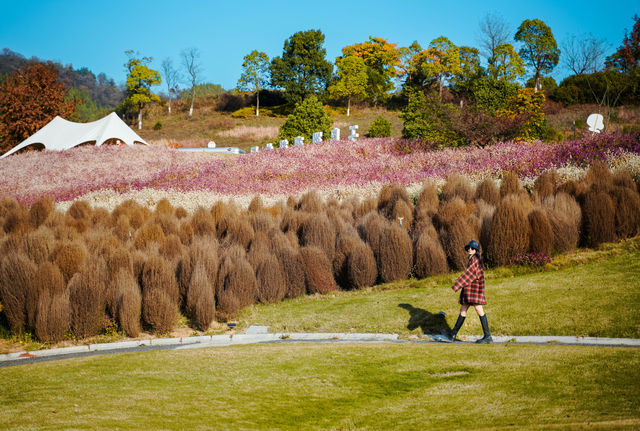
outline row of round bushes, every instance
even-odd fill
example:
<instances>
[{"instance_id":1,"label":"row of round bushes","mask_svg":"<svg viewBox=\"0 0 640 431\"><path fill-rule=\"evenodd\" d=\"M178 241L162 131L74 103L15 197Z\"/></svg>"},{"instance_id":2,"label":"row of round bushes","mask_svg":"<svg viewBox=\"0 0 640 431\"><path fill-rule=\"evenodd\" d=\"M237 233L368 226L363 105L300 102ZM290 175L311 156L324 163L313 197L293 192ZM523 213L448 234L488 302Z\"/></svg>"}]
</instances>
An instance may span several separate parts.
<instances>
[{"instance_id":1,"label":"row of round bushes","mask_svg":"<svg viewBox=\"0 0 640 431\"><path fill-rule=\"evenodd\" d=\"M163 199L153 211L128 200L110 212L77 200L64 214L56 209L53 201L46 197L28 208L11 199L0 200L0 298L3 318L13 332L32 331L41 341L61 341L70 332L79 339L99 334L107 314L115 318L126 335L136 336L143 330L164 333L175 327L180 311L188 317L192 325L205 331L214 320L233 319L242 308L257 302L269 303L305 294L326 293L339 289L356 289L415 276L421 278L464 268L467 258L463 246L471 239L479 239L490 265L508 265L513 257L527 252L550 254L637 235L640 228L640 197L636 183L628 172L611 173L604 163L594 163L582 181L561 182L553 170L538 177L531 192L524 189L514 174L505 171L500 186L488 179L473 187L464 176L450 176L440 192L433 183L426 183L418 196L412 199L402 187L391 185L383 188L376 199L323 200L314 192L266 208L257 196L244 211L231 202L220 202L191 214Z\"/></svg>"}]
</instances>

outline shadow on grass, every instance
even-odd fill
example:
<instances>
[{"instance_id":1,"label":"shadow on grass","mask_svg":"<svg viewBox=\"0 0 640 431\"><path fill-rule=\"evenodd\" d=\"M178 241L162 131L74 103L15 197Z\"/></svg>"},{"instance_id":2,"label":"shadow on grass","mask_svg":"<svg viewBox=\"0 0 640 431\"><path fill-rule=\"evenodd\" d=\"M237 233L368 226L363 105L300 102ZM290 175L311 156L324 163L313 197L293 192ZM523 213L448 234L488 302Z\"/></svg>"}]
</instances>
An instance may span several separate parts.
<instances>
[{"instance_id":1,"label":"shadow on grass","mask_svg":"<svg viewBox=\"0 0 640 431\"><path fill-rule=\"evenodd\" d=\"M414 307L410 304L402 303L397 305L408 311L410 315L409 321L406 327L410 330L414 330L418 328L422 329L423 334L439 334L447 336L451 333L452 328L447 324L444 312L436 313L435 314L423 309Z\"/></svg>"}]
</instances>

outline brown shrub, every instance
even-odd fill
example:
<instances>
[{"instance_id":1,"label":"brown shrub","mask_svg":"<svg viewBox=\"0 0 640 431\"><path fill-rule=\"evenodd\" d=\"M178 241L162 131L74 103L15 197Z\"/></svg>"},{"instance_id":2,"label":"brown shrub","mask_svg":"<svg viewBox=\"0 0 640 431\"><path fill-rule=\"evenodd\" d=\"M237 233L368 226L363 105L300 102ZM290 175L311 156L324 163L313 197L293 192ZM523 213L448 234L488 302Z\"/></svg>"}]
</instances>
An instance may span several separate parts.
<instances>
[{"instance_id":1,"label":"brown shrub","mask_svg":"<svg viewBox=\"0 0 640 431\"><path fill-rule=\"evenodd\" d=\"M71 325L74 335L78 338L85 338L99 334L104 321L106 304L105 300L107 272L105 259L99 258L90 260L82 269L82 270L74 275L69 282L69 289L71 312Z\"/></svg>"},{"instance_id":2,"label":"brown shrub","mask_svg":"<svg viewBox=\"0 0 640 431\"><path fill-rule=\"evenodd\" d=\"M215 298L213 286L209 279L203 262L197 262L192 274L189 286L186 303L189 314L199 327L203 331L208 329L215 316Z\"/></svg>"},{"instance_id":3,"label":"brown shrub","mask_svg":"<svg viewBox=\"0 0 640 431\"><path fill-rule=\"evenodd\" d=\"M632 175L630 171L626 169L622 170L617 170L613 175L613 184L616 186L625 187L637 192L637 188Z\"/></svg>"},{"instance_id":4,"label":"brown shrub","mask_svg":"<svg viewBox=\"0 0 640 431\"><path fill-rule=\"evenodd\" d=\"M378 209L379 213L392 222L398 221L399 223L398 217L403 217L403 224L406 230L410 229L413 219L413 204L405 188L395 184L384 186L380 191L378 197Z\"/></svg>"},{"instance_id":5,"label":"brown shrub","mask_svg":"<svg viewBox=\"0 0 640 431\"><path fill-rule=\"evenodd\" d=\"M115 275L114 279L117 287L116 295L117 299L116 312L117 319L124 332L130 337L137 337L141 331L141 321L142 299L140 288L132 273L124 269L119 269Z\"/></svg>"},{"instance_id":6,"label":"brown shrub","mask_svg":"<svg viewBox=\"0 0 640 431\"><path fill-rule=\"evenodd\" d=\"M637 235L640 231L640 197L635 189L622 186L616 186L611 189L610 195L613 201L615 212L615 233L618 238L628 238Z\"/></svg>"},{"instance_id":7,"label":"brown shrub","mask_svg":"<svg viewBox=\"0 0 640 431\"><path fill-rule=\"evenodd\" d=\"M481 246L481 250L487 250L490 236L491 236L491 223L495 209L493 205L486 203L484 200L480 199L475 202L475 214L479 220L480 224L480 232L478 236Z\"/></svg>"},{"instance_id":8,"label":"brown shrub","mask_svg":"<svg viewBox=\"0 0 640 431\"><path fill-rule=\"evenodd\" d=\"M117 218L115 222L115 226L113 229L114 234L123 244L132 239L133 229L129 223L128 217L124 213Z\"/></svg>"},{"instance_id":9,"label":"brown shrub","mask_svg":"<svg viewBox=\"0 0 640 431\"><path fill-rule=\"evenodd\" d=\"M174 327L177 320L179 290L174 275L165 259L157 255L153 255L146 260L142 272L142 314L144 322L148 324L154 332L162 333L166 333Z\"/></svg>"},{"instance_id":10,"label":"brown shrub","mask_svg":"<svg viewBox=\"0 0 640 431\"><path fill-rule=\"evenodd\" d=\"M585 184L592 186L595 185L602 190L606 190L610 189L613 185L613 176L610 170L608 163L604 161L600 160L595 160L591 165L587 171L586 175L584 180Z\"/></svg>"},{"instance_id":11,"label":"brown shrub","mask_svg":"<svg viewBox=\"0 0 640 431\"><path fill-rule=\"evenodd\" d=\"M287 288L286 293L286 297L293 298L304 294L306 290L305 277L305 270L304 263L300 254L290 243L284 234L279 233L274 235L271 239L271 250L275 257L282 267Z\"/></svg>"},{"instance_id":12,"label":"brown shrub","mask_svg":"<svg viewBox=\"0 0 640 431\"><path fill-rule=\"evenodd\" d=\"M316 247L323 251L328 260L332 262L335 252L335 245L336 233L334 228L325 214L313 214L301 223L299 234L300 245L304 247Z\"/></svg>"},{"instance_id":13,"label":"brown shrub","mask_svg":"<svg viewBox=\"0 0 640 431\"><path fill-rule=\"evenodd\" d=\"M555 194L556 187L559 182L559 177L555 169L551 169L553 170L546 171L537 177L534 183L534 189L538 196L540 200L544 200L546 198Z\"/></svg>"},{"instance_id":14,"label":"brown shrub","mask_svg":"<svg viewBox=\"0 0 640 431\"><path fill-rule=\"evenodd\" d=\"M280 229L285 233L289 232L293 232L297 234L303 221L307 219L310 215L307 213L296 211L292 209L287 207L282 214L282 218L280 222Z\"/></svg>"},{"instance_id":15,"label":"brown shrub","mask_svg":"<svg viewBox=\"0 0 640 431\"><path fill-rule=\"evenodd\" d=\"M254 232L262 232L267 233L272 229L276 228L273 218L269 214L260 212L259 213L251 214L249 220Z\"/></svg>"},{"instance_id":16,"label":"brown shrub","mask_svg":"<svg viewBox=\"0 0 640 431\"><path fill-rule=\"evenodd\" d=\"M295 232L291 231L289 231L285 233L285 237L289 242L290 246L296 250L300 249L299 248L299 243L298 238Z\"/></svg>"},{"instance_id":17,"label":"brown shrub","mask_svg":"<svg viewBox=\"0 0 640 431\"><path fill-rule=\"evenodd\" d=\"M161 213L155 215L151 218L151 222L156 223L161 226L163 232L166 236L171 235L177 235L179 231L179 221L171 214L167 214Z\"/></svg>"},{"instance_id":18,"label":"brown shrub","mask_svg":"<svg viewBox=\"0 0 640 431\"><path fill-rule=\"evenodd\" d=\"M529 227L527 210L522 205L521 200L514 198L504 198L495 210L491 223L491 234L487 249L487 257L494 266L501 266L509 264L514 256L525 253L529 246Z\"/></svg>"},{"instance_id":19,"label":"brown shrub","mask_svg":"<svg viewBox=\"0 0 640 431\"><path fill-rule=\"evenodd\" d=\"M175 234L169 234L166 238L162 245L160 246L159 251L162 256L168 260L172 262L177 260L181 256L183 249L183 245L180 238Z\"/></svg>"},{"instance_id":20,"label":"brown shrub","mask_svg":"<svg viewBox=\"0 0 640 431\"><path fill-rule=\"evenodd\" d=\"M554 242L553 230L545 212L541 209L535 209L528 214L530 234L529 251L533 253L543 253L548 256L550 256L553 248Z\"/></svg>"},{"instance_id":21,"label":"brown shrub","mask_svg":"<svg viewBox=\"0 0 640 431\"><path fill-rule=\"evenodd\" d=\"M471 217L475 207L471 202L467 204L459 198L455 198L441 204L438 212L434 218L434 223L437 228L443 249L452 267L459 270L465 268L468 261L468 256L464 248L469 241L477 237L475 220Z\"/></svg>"},{"instance_id":22,"label":"brown shrub","mask_svg":"<svg viewBox=\"0 0 640 431\"><path fill-rule=\"evenodd\" d=\"M33 300L34 296L31 291L33 290L33 278L37 268L33 262L21 252L17 251L13 251L5 255L0 261L0 302L2 303L4 315L7 319L10 328L14 333L21 332L27 324L27 309L30 308L28 301Z\"/></svg>"},{"instance_id":23,"label":"brown shrub","mask_svg":"<svg viewBox=\"0 0 640 431\"><path fill-rule=\"evenodd\" d=\"M25 206L19 203L17 206L13 206L6 210L6 213L4 217L3 229L7 234L12 233L21 235L29 232L34 229L30 221L30 216L29 212Z\"/></svg>"},{"instance_id":24,"label":"brown shrub","mask_svg":"<svg viewBox=\"0 0 640 431\"><path fill-rule=\"evenodd\" d=\"M68 241L63 241L56 244L50 255L49 259L59 267L65 279L65 283L68 283L72 276L81 269L87 260L88 257L88 253L84 245L80 242L76 241L72 242Z\"/></svg>"},{"instance_id":25,"label":"brown shrub","mask_svg":"<svg viewBox=\"0 0 640 431\"><path fill-rule=\"evenodd\" d=\"M227 229L223 232L222 239L229 244L237 244L241 246L246 250L249 246L254 237L255 233L246 215L234 218L233 222L229 221L227 225Z\"/></svg>"},{"instance_id":26,"label":"brown shrub","mask_svg":"<svg viewBox=\"0 0 640 431\"><path fill-rule=\"evenodd\" d=\"M296 210L301 211L312 213L319 213L323 212L324 208L324 204L321 198L315 190L311 190L301 196L295 207Z\"/></svg>"},{"instance_id":27,"label":"brown shrub","mask_svg":"<svg viewBox=\"0 0 640 431\"><path fill-rule=\"evenodd\" d=\"M90 221L82 218L77 219L67 215L65 217L65 225L71 228L80 234L84 234L89 229L90 225Z\"/></svg>"},{"instance_id":28,"label":"brown shrub","mask_svg":"<svg viewBox=\"0 0 640 431\"><path fill-rule=\"evenodd\" d=\"M34 231L29 233L24 237L23 244L23 248L26 254L32 261L38 265L48 260L49 257L55 245L55 237L52 231L44 226Z\"/></svg>"},{"instance_id":29,"label":"brown shrub","mask_svg":"<svg viewBox=\"0 0 640 431\"><path fill-rule=\"evenodd\" d=\"M151 243L155 243L161 247L165 240L165 235L161 227L158 223L150 222L151 223L146 223L139 229L137 231L135 235L134 245L137 249L142 250L146 249Z\"/></svg>"},{"instance_id":30,"label":"brown shrub","mask_svg":"<svg viewBox=\"0 0 640 431\"><path fill-rule=\"evenodd\" d=\"M95 227L101 228L105 228L110 227L111 223L111 214L104 208L95 208L91 214L90 223Z\"/></svg>"},{"instance_id":31,"label":"brown shrub","mask_svg":"<svg viewBox=\"0 0 640 431\"><path fill-rule=\"evenodd\" d=\"M475 191L466 176L459 174L455 174L448 176L442 190L442 197L443 201L451 200L456 197L460 198L464 201L469 201L473 199Z\"/></svg>"},{"instance_id":32,"label":"brown shrub","mask_svg":"<svg viewBox=\"0 0 640 431\"><path fill-rule=\"evenodd\" d=\"M52 343L61 341L70 327L71 316L70 292L66 290L60 293L54 293L47 291L43 291L38 298L37 311L35 326L35 333L38 339L44 342L48 342Z\"/></svg>"},{"instance_id":33,"label":"brown shrub","mask_svg":"<svg viewBox=\"0 0 640 431\"><path fill-rule=\"evenodd\" d=\"M583 194L585 194L588 190L588 185L584 181L578 182L573 180L569 180L564 183L558 186L556 190L556 194L560 193L564 193L569 195L575 198Z\"/></svg>"},{"instance_id":34,"label":"brown shrub","mask_svg":"<svg viewBox=\"0 0 640 431\"><path fill-rule=\"evenodd\" d=\"M377 261L380 253L380 246L385 226L388 222L377 212L370 212L361 219L357 226L357 230L359 235L371 248Z\"/></svg>"},{"instance_id":35,"label":"brown shrub","mask_svg":"<svg viewBox=\"0 0 640 431\"><path fill-rule=\"evenodd\" d=\"M136 230L140 228L151 216L151 211L148 209L137 204L131 208L128 215L131 226Z\"/></svg>"},{"instance_id":36,"label":"brown shrub","mask_svg":"<svg viewBox=\"0 0 640 431\"><path fill-rule=\"evenodd\" d=\"M432 181L425 182L417 199L416 211L416 219L431 218L438 212L439 203L438 190L436 184Z\"/></svg>"},{"instance_id":37,"label":"brown shrub","mask_svg":"<svg viewBox=\"0 0 640 431\"><path fill-rule=\"evenodd\" d=\"M165 198L163 198L156 204L155 211L156 214L172 215L174 211L174 209L170 202Z\"/></svg>"},{"instance_id":38,"label":"brown shrub","mask_svg":"<svg viewBox=\"0 0 640 431\"><path fill-rule=\"evenodd\" d=\"M216 314L223 320L234 318L241 309L254 303L257 297L257 284L254 272L246 257L245 251L238 245L232 245L223 254L221 260L216 287Z\"/></svg>"},{"instance_id":39,"label":"brown shrub","mask_svg":"<svg viewBox=\"0 0 640 431\"><path fill-rule=\"evenodd\" d=\"M596 247L602 243L608 242L612 242L616 239L615 230L615 210L613 202L610 196L606 193L602 191L594 191L589 192L585 195L582 203L583 231L585 242L588 246Z\"/></svg>"},{"instance_id":40,"label":"brown shrub","mask_svg":"<svg viewBox=\"0 0 640 431\"><path fill-rule=\"evenodd\" d=\"M379 254L376 258L378 266L378 272L381 280L385 283L408 278L413 265L413 252L411 240L406 231L396 224L391 224L384 227L380 244Z\"/></svg>"},{"instance_id":41,"label":"brown shrub","mask_svg":"<svg viewBox=\"0 0 640 431\"><path fill-rule=\"evenodd\" d=\"M269 253L268 249L265 249L253 258L256 260L255 273L257 284L257 299L263 303L273 303L281 301L287 294L288 287L281 265L273 255Z\"/></svg>"},{"instance_id":42,"label":"brown shrub","mask_svg":"<svg viewBox=\"0 0 640 431\"><path fill-rule=\"evenodd\" d=\"M180 224L180 227L178 235L180 238L181 242L185 245L189 245L191 242L194 235L194 231L192 226L190 222L185 221Z\"/></svg>"},{"instance_id":43,"label":"brown shrub","mask_svg":"<svg viewBox=\"0 0 640 431\"><path fill-rule=\"evenodd\" d=\"M191 261L191 266L195 268L196 263L200 262L204 265L207 276L211 285L215 290L215 285L217 278L220 261L219 260L219 245L217 239L214 237L195 237L189 249L189 254Z\"/></svg>"},{"instance_id":44,"label":"brown shrub","mask_svg":"<svg viewBox=\"0 0 640 431\"><path fill-rule=\"evenodd\" d=\"M50 214L55 208L55 202L53 198L49 196L47 196L38 200L30 207L29 212L29 218L31 225L35 228L37 228L45 222L47 218Z\"/></svg>"},{"instance_id":45,"label":"brown shrub","mask_svg":"<svg viewBox=\"0 0 640 431\"><path fill-rule=\"evenodd\" d=\"M181 207L177 207L174 212L174 216L179 220L183 220L181 219L188 217L188 213L184 208L180 206Z\"/></svg>"},{"instance_id":46,"label":"brown shrub","mask_svg":"<svg viewBox=\"0 0 640 431\"><path fill-rule=\"evenodd\" d=\"M215 220L213 216L210 212L200 206L193 215L191 219L191 225L193 229L194 234L202 236L216 235L216 225Z\"/></svg>"},{"instance_id":47,"label":"brown shrub","mask_svg":"<svg viewBox=\"0 0 640 431\"><path fill-rule=\"evenodd\" d=\"M307 293L312 294L318 293L325 294L338 289L332 274L332 267L330 262L323 251L316 247L311 246L309 247L301 247L300 252L305 268L305 276Z\"/></svg>"},{"instance_id":48,"label":"brown shrub","mask_svg":"<svg viewBox=\"0 0 640 431\"><path fill-rule=\"evenodd\" d=\"M13 197L4 197L0 199L0 217L5 217L12 211L17 209L22 205Z\"/></svg>"},{"instance_id":49,"label":"brown shrub","mask_svg":"<svg viewBox=\"0 0 640 431\"><path fill-rule=\"evenodd\" d=\"M446 273L448 270L447 257L437 237L427 233L422 233L416 242L414 251L415 255L414 260L414 272L417 278L425 278L429 276Z\"/></svg>"},{"instance_id":50,"label":"brown shrub","mask_svg":"<svg viewBox=\"0 0 640 431\"><path fill-rule=\"evenodd\" d=\"M47 218L44 223L44 226L49 228L55 230L56 227L64 225L64 220L65 216L62 212L54 209L54 210L50 212Z\"/></svg>"},{"instance_id":51,"label":"brown shrub","mask_svg":"<svg viewBox=\"0 0 640 431\"><path fill-rule=\"evenodd\" d=\"M248 207L248 211L251 213L255 213L259 212L263 210L264 206L263 202L260 196L255 196L251 201Z\"/></svg>"},{"instance_id":52,"label":"brown shrub","mask_svg":"<svg viewBox=\"0 0 640 431\"><path fill-rule=\"evenodd\" d=\"M375 257L370 247L366 244L356 235L354 235L356 242L347 258L347 288L359 289L372 286L375 282L378 274Z\"/></svg>"},{"instance_id":53,"label":"brown shrub","mask_svg":"<svg viewBox=\"0 0 640 431\"><path fill-rule=\"evenodd\" d=\"M347 261L348 257L356 246L357 242L361 241L357 234L346 231L342 231L336 238L336 246L334 258L332 262L332 265L334 277L339 286L345 289L349 289L348 270Z\"/></svg>"},{"instance_id":54,"label":"brown shrub","mask_svg":"<svg viewBox=\"0 0 640 431\"><path fill-rule=\"evenodd\" d=\"M281 202L266 208L265 212L271 216L274 220L279 218L281 215L283 211L283 209L285 205ZM278 224L277 221L276 224Z\"/></svg>"},{"instance_id":55,"label":"brown shrub","mask_svg":"<svg viewBox=\"0 0 640 431\"><path fill-rule=\"evenodd\" d=\"M334 207L329 207L326 212L327 217L333 227L335 232L339 232L343 230L353 226L353 219L351 213L347 210Z\"/></svg>"},{"instance_id":56,"label":"brown shrub","mask_svg":"<svg viewBox=\"0 0 640 431\"><path fill-rule=\"evenodd\" d=\"M509 171L504 171L502 175L502 180L500 186L500 195L501 199L510 194L518 194L522 189L520 182L517 175L513 172Z\"/></svg>"},{"instance_id":57,"label":"brown shrub","mask_svg":"<svg viewBox=\"0 0 640 431\"><path fill-rule=\"evenodd\" d=\"M142 273L143 271L144 265L147 259L147 254L142 251L134 249L130 249L131 256L132 260L133 270L133 274L138 283L141 284Z\"/></svg>"},{"instance_id":58,"label":"brown shrub","mask_svg":"<svg viewBox=\"0 0 640 431\"><path fill-rule=\"evenodd\" d=\"M582 215L581 208L574 198L566 193L560 192L553 196L549 197L543 201L542 207L545 212L553 230L554 245L554 249L559 252L565 252L576 248L579 240Z\"/></svg>"},{"instance_id":59,"label":"brown shrub","mask_svg":"<svg viewBox=\"0 0 640 431\"><path fill-rule=\"evenodd\" d=\"M403 227L406 231L410 230L413 224L413 206L409 207L404 201L398 200L394 206L391 215L391 221L398 224Z\"/></svg>"},{"instance_id":60,"label":"brown shrub","mask_svg":"<svg viewBox=\"0 0 640 431\"><path fill-rule=\"evenodd\" d=\"M76 200L69 208L66 213L66 215L72 218L77 220L81 219L87 221L91 220L92 211L91 207L86 201L80 200Z\"/></svg>"},{"instance_id":61,"label":"brown shrub","mask_svg":"<svg viewBox=\"0 0 640 431\"><path fill-rule=\"evenodd\" d=\"M500 200L500 192L494 180L490 178L487 178L480 183L477 187L475 197L476 200L482 200L494 207L499 204Z\"/></svg>"},{"instance_id":62,"label":"brown shrub","mask_svg":"<svg viewBox=\"0 0 640 431\"><path fill-rule=\"evenodd\" d=\"M377 210L377 198L369 198L364 200L356 207L354 216L357 218L362 218L367 214L373 211Z\"/></svg>"}]
</instances>

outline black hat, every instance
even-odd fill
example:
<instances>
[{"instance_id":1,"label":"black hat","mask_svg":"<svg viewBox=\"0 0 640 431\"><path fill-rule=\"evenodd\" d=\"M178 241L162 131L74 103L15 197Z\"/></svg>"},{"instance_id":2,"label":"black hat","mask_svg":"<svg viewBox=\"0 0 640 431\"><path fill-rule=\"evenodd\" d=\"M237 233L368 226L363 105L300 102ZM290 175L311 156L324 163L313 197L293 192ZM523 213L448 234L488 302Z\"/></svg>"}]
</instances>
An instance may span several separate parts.
<instances>
[{"instance_id":1,"label":"black hat","mask_svg":"<svg viewBox=\"0 0 640 431\"><path fill-rule=\"evenodd\" d=\"M467 251L471 248L476 250L476 252L479 252L480 250L480 246L478 242L474 240L472 240L464 247L465 251Z\"/></svg>"}]
</instances>

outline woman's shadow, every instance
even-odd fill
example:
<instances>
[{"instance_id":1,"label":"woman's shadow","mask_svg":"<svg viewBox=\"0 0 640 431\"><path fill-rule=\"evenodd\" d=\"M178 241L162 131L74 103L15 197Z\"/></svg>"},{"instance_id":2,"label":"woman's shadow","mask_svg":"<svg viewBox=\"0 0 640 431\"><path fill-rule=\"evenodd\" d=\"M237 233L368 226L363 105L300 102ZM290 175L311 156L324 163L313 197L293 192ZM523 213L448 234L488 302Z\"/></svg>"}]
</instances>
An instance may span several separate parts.
<instances>
[{"instance_id":1,"label":"woman's shadow","mask_svg":"<svg viewBox=\"0 0 640 431\"><path fill-rule=\"evenodd\" d=\"M452 329L447 323L445 317L445 312L440 312L435 314L420 308L416 308L409 304L404 303L398 304L398 306L407 310L410 314L410 318L407 327L410 330L414 330L418 328L422 328L422 333L426 335L439 335L450 336Z\"/></svg>"}]
</instances>

